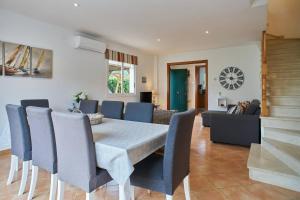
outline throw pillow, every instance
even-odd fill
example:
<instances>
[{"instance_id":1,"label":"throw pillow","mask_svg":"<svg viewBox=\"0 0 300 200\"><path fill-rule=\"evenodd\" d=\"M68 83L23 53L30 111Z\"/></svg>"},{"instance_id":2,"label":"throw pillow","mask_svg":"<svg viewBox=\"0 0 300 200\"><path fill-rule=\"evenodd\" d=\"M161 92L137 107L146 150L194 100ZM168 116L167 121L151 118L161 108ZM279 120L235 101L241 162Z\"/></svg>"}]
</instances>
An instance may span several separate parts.
<instances>
[{"instance_id":1,"label":"throw pillow","mask_svg":"<svg viewBox=\"0 0 300 200\"><path fill-rule=\"evenodd\" d=\"M244 114L250 104L250 102L248 101L240 101L237 106L237 108L235 114Z\"/></svg>"},{"instance_id":2,"label":"throw pillow","mask_svg":"<svg viewBox=\"0 0 300 200\"><path fill-rule=\"evenodd\" d=\"M237 108L237 106L233 106L229 108L227 112L227 114L235 114L235 112Z\"/></svg>"},{"instance_id":3,"label":"throw pillow","mask_svg":"<svg viewBox=\"0 0 300 200\"><path fill-rule=\"evenodd\" d=\"M260 111L259 110L260 102L257 100L253 100L246 110L245 113L245 114L249 114L251 115L258 114L256 113Z\"/></svg>"}]
</instances>

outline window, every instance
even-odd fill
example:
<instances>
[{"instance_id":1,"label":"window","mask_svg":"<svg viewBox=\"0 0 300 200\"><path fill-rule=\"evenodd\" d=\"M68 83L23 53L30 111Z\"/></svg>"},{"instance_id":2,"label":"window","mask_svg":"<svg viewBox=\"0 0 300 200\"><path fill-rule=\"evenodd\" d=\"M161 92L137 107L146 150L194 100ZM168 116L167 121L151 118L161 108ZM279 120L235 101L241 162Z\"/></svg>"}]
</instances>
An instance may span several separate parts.
<instances>
[{"instance_id":1,"label":"window","mask_svg":"<svg viewBox=\"0 0 300 200\"><path fill-rule=\"evenodd\" d=\"M109 60L108 63L108 80L107 84L108 88L108 93L111 94L135 94L135 65L131 64L124 63L116 61Z\"/></svg>"}]
</instances>

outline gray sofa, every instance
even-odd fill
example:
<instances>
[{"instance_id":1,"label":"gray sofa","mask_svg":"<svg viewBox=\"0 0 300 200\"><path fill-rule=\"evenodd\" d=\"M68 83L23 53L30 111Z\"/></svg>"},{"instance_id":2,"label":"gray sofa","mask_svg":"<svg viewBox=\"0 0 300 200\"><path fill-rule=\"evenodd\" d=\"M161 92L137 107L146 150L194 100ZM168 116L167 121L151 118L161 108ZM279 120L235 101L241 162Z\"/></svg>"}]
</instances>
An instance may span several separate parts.
<instances>
[{"instance_id":1,"label":"gray sofa","mask_svg":"<svg viewBox=\"0 0 300 200\"><path fill-rule=\"evenodd\" d=\"M216 114L226 114L229 109L234 106L236 105L233 104L229 104L227 107L227 111L210 111L212 110L204 112L201 113L202 119L202 125L206 127L211 127L212 116Z\"/></svg>"},{"instance_id":2,"label":"gray sofa","mask_svg":"<svg viewBox=\"0 0 300 200\"><path fill-rule=\"evenodd\" d=\"M253 100L248 108L245 112L245 114L227 114L227 112L215 112L207 111L211 113L204 114L206 121L202 124L211 126L210 135L211 141L219 143L223 143L239 145L244 146L249 146L253 143L260 143L260 104L258 100Z\"/></svg>"}]
</instances>

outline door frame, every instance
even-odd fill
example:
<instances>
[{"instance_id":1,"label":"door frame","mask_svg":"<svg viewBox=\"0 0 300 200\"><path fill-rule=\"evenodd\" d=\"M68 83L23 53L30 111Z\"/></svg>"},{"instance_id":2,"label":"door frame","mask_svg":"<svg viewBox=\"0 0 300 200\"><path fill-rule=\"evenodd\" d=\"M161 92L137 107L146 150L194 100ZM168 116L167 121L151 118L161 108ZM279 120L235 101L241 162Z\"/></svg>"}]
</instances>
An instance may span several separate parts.
<instances>
[{"instance_id":1,"label":"door frame","mask_svg":"<svg viewBox=\"0 0 300 200\"><path fill-rule=\"evenodd\" d=\"M206 76L205 78L206 80L205 103L205 109L208 110L208 65L206 64L204 65L199 65L195 66L195 108L198 114L199 112L199 110L197 110L199 106L198 101L199 103L198 94L198 87L197 87L199 84L200 83L199 78L199 72L201 67L204 67L205 68Z\"/></svg>"},{"instance_id":2,"label":"door frame","mask_svg":"<svg viewBox=\"0 0 300 200\"><path fill-rule=\"evenodd\" d=\"M205 64L207 67L208 69L208 60L197 60L193 61L189 61L177 62L167 63L167 108L169 111L170 107L170 74L171 66L176 65L181 65L198 64ZM208 89L208 83L207 85L207 91Z\"/></svg>"}]
</instances>

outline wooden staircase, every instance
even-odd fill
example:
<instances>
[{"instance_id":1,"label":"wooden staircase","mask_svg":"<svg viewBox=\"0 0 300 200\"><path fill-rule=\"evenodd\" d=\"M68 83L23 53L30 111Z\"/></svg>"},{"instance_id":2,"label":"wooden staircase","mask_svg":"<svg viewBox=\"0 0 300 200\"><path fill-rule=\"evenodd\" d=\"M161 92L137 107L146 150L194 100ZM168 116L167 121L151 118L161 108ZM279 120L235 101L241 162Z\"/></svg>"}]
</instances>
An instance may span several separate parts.
<instances>
[{"instance_id":1,"label":"wooden staircase","mask_svg":"<svg viewBox=\"0 0 300 200\"><path fill-rule=\"evenodd\" d=\"M266 34L264 34L263 45L263 55L262 84L262 106L261 129L262 133L261 140L261 144L252 144L248 160L249 175L251 179L279 186L300 192L300 39L287 39L272 37L268 39Z\"/></svg>"}]
</instances>

